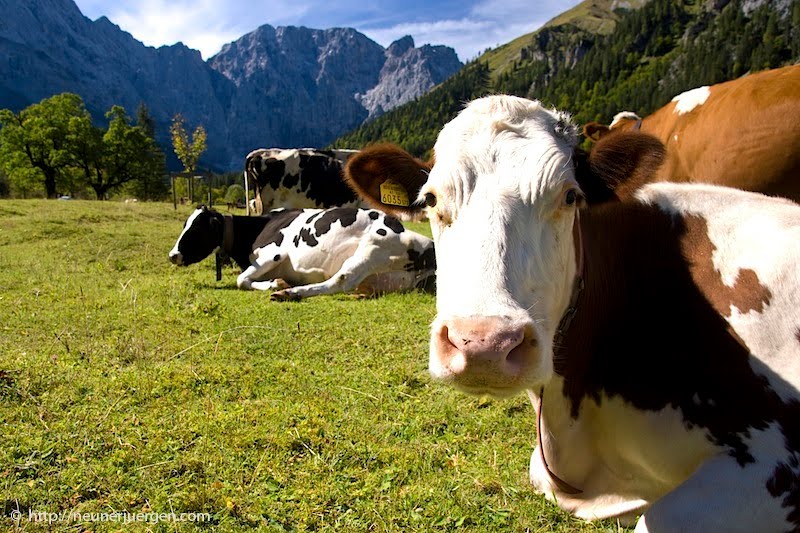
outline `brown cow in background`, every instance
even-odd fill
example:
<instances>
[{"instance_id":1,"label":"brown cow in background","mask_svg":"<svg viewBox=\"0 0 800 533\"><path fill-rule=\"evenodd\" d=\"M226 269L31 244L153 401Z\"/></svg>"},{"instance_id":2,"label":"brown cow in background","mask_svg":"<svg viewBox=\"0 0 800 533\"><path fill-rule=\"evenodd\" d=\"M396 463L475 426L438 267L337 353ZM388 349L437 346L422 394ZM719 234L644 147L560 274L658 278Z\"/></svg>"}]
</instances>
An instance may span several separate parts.
<instances>
[{"instance_id":1,"label":"brown cow in background","mask_svg":"<svg viewBox=\"0 0 800 533\"><path fill-rule=\"evenodd\" d=\"M694 89L676 96L670 103L643 119L630 112L619 113L609 127L592 121L584 126L584 135L596 141L609 133L637 130L655 136L666 146L667 158L652 181L691 182L705 182L786 197L800 203L800 65L760 72L723 83Z\"/></svg>"}]
</instances>

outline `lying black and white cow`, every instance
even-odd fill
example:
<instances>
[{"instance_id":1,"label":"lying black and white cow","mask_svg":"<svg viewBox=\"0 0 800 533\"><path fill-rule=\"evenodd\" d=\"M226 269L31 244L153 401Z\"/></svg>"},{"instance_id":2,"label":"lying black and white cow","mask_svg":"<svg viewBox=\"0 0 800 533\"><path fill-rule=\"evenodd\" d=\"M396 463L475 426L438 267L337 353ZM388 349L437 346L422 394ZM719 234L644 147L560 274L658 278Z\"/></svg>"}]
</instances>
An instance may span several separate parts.
<instances>
[{"instance_id":1,"label":"lying black and white cow","mask_svg":"<svg viewBox=\"0 0 800 533\"><path fill-rule=\"evenodd\" d=\"M358 207L362 204L342 179L343 164L357 151L345 150L287 149L270 148L254 150L246 156L244 175L246 187L254 191L255 213L259 214L275 208L317 208L342 207Z\"/></svg>"},{"instance_id":2,"label":"lying black and white cow","mask_svg":"<svg viewBox=\"0 0 800 533\"><path fill-rule=\"evenodd\" d=\"M432 241L424 236L406 229L399 220L378 211L351 208L315 209L278 209L257 217L225 215L201 205L189 217L169 256L174 264L184 266L201 261L215 251L222 250L241 267L242 272L237 279L237 286L242 289L277 290L270 297L279 300L291 300L318 295L345 292L374 294L432 287L435 269L435 256Z\"/></svg>"},{"instance_id":3,"label":"lying black and white cow","mask_svg":"<svg viewBox=\"0 0 800 533\"><path fill-rule=\"evenodd\" d=\"M530 461L530 478L535 487L564 508L583 518L638 519L636 532L800 531L800 206L790 201L713 185L659 183L645 185L615 197L615 187L630 178L643 183L665 154L659 141L642 133L616 134L594 148L587 163L576 151L576 129L567 116L530 101L508 96L492 96L474 101L441 130L435 145L435 164L429 167L396 148L381 146L363 151L348 162L348 176L363 195L379 206L382 186L407 190L390 208L406 215L425 210L430 220L437 253L437 316L431 328L429 365L432 375L467 392L505 397L527 390L537 415L539 441Z\"/></svg>"}]
</instances>

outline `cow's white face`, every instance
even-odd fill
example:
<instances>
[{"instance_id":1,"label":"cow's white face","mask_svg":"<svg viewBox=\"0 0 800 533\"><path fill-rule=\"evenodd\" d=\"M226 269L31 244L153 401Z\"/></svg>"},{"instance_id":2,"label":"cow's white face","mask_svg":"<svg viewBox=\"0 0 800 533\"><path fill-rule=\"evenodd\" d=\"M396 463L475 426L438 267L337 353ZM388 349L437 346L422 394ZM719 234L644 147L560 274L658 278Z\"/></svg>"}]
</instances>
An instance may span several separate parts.
<instances>
[{"instance_id":1,"label":"cow's white face","mask_svg":"<svg viewBox=\"0 0 800 533\"><path fill-rule=\"evenodd\" d=\"M433 324L430 348L430 370L433 376L449 382L467 392L505 396L546 383L553 374L552 338L570 299L576 266L573 226L580 194L570 159L577 136L567 116L545 109L537 102L506 96L493 96L473 101L461 114L443 128L435 145L436 161L426 184L420 192L420 201L426 202L437 253L437 316Z\"/></svg>"}]
</instances>

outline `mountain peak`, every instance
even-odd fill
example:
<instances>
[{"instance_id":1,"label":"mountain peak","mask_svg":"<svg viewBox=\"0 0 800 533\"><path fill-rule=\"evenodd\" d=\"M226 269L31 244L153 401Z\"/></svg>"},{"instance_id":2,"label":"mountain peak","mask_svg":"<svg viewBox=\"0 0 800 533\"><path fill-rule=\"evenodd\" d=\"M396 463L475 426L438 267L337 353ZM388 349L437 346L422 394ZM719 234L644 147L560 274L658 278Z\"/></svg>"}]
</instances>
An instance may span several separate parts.
<instances>
[{"instance_id":1,"label":"mountain peak","mask_svg":"<svg viewBox=\"0 0 800 533\"><path fill-rule=\"evenodd\" d=\"M410 49L414 48L415 44L413 39L411 35L407 35L390 44L387 50L387 55L397 57L404 55Z\"/></svg>"}]
</instances>

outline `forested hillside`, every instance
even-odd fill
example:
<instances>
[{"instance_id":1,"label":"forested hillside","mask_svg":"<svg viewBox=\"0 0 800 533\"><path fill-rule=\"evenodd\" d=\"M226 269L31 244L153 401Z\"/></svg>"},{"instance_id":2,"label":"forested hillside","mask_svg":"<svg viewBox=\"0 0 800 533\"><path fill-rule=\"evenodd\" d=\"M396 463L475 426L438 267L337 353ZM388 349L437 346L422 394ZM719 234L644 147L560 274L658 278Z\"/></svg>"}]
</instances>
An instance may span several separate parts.
<instances>
[{"instance_id":1,"label":"forested hillside","mask_svg":"<svg viewBox=\"0 0 800 533\"><path fill-rule=\"evenodd\" d=\"M519 75L529 75L533 81L524 93L515 89L513 83L498 83L494 90L540 99L546 103L574 112L577 121L608 120L619 110L633 110L643 116L662 106L675 95L688 89L733 79L749 72L786 65L800 58L800 1L784 2L788 9L782 12L778 2L767 2L746 14L746 6L752 2L733 0L720 10L700 8L693 1L655 0L622 18L612 34L600 37L573 69L560 69L549 78L534 61L518 67Z\"/></svg>"},{"instance_id":2,"label":"forested hillside","mask_svg":"<svg viewBox=\"0 0 800 533\"><path fill-rule=\"evenodd\" d=\"M800 0L755 1L751 0L652 0L638 10L622 12L614 30L606 35L588 32L571 23L546 27L531 36L530 44L522 49L519 59L500 75L492 76L487 62L481 57L456 76L419 100L402 107L336 141L338 147L360 147L380 139L395 142L417 155L424 155L431 148L438 129L455 115L466 100L490 93L506 93L542 100L545 104L570 111L578 122L593 120L608 121L619 110L632 110L644 116L663 105L675 95L686 90L735 78L750 72L791 64L800 60Z\"/></svg>"}]
</instances>

